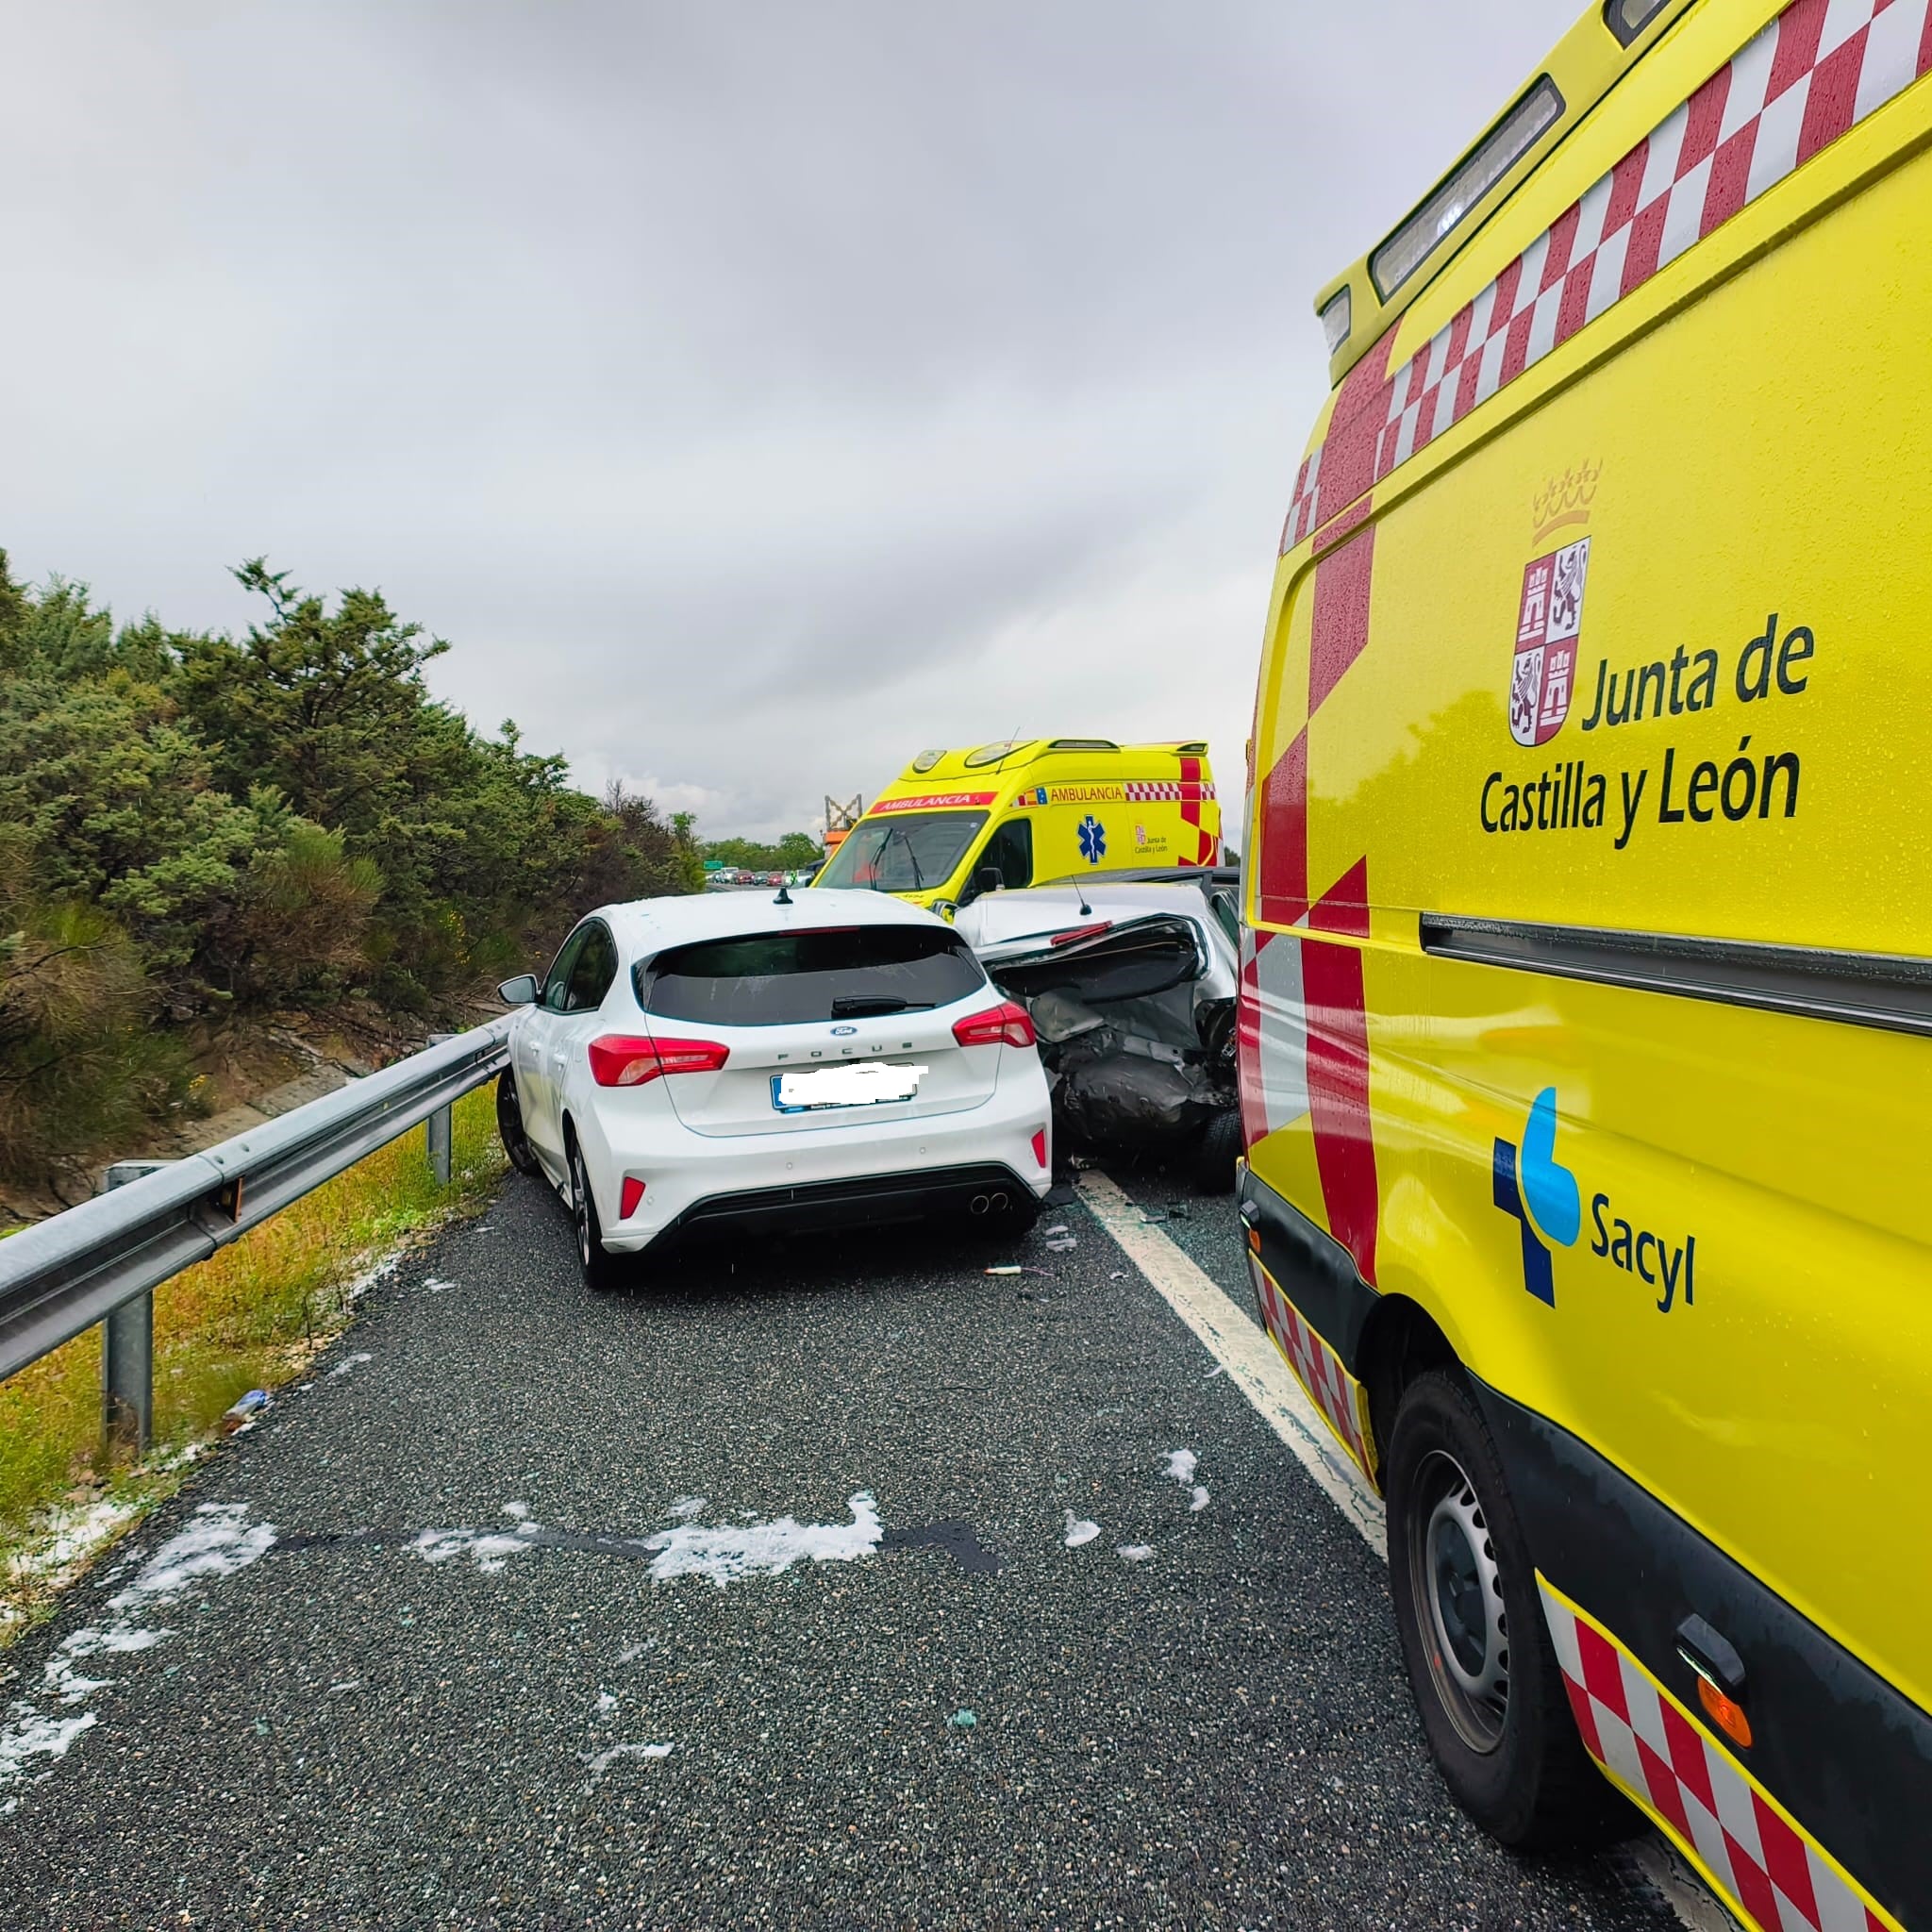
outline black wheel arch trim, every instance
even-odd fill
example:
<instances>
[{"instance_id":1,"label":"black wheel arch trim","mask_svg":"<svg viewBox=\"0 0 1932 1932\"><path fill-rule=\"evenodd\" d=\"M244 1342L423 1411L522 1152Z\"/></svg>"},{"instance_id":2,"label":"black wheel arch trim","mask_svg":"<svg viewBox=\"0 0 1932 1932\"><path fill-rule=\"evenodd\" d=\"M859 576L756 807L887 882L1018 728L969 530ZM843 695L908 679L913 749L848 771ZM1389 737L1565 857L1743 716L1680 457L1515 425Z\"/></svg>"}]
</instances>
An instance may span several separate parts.
<instances>
[{"instance_id":1,"label":"black wheel arch trim","mask_svg":"<svg viewBox=\"0 0 1932 1932\"><path fill-rule=\"evenodd\" d=\"M1486 1383L1461 1364L1496 1444L1536 1566L1552 1585L1595 1618L1689 1709L1697 1710L1696 1677L1678 1653L1677 1626L1690 1615L1701 1616L1738 1648L1749 1674L1745 1703L1757 1741L1736 1757L1874 1898L1904 1924L1932 1925L1932 1834L1924 1830L1923 1794L1932 1790L1932 1717L1624 1472L1573 1433ZM1406 1298L1382 1295L1361 1279L1345 1249L1244 1165L1239 1192L1242 1220L1259 1239L1257 1257L1302 1315L1358 1379L1374 1374L1371 1330L1380 1307ZM1902 1566L1897 1587L1913 1588Z\"/></svg>"}]
</instances>

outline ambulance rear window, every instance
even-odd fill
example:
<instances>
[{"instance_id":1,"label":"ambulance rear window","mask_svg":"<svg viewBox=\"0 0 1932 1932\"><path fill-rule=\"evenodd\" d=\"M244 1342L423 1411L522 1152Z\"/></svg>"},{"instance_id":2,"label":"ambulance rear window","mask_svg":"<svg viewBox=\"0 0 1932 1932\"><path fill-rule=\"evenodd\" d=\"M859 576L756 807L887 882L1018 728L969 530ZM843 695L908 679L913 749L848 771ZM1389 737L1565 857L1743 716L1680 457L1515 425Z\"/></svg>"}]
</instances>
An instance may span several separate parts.
<instances>
[{"instance_id":1,"label":"ambulance rear window","mask_svg":"<svg viewBox=\"0 0 1932 1932\"><path fill-rule=\"evenodd\" d=\"M889 924L755 934L672 948L637 969L639 1002L651 1016L695 1025L766 1025L863 1018L948 1006L986 985L984 973L963 940L941 926Z\"/></svg>"}]
</instances>

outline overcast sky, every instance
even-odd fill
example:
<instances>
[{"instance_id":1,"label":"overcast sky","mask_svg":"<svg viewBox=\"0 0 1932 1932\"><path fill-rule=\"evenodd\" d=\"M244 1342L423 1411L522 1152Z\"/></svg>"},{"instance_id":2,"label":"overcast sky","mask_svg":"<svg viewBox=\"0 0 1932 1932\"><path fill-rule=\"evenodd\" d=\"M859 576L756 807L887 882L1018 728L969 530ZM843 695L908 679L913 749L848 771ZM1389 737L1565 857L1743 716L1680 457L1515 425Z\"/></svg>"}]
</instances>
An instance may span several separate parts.
<instances>
[{"instance_id":1,"label":"overcast sky","mask_svg":"<svg viewBox=\"0 0 1932 1932\"><path fill-rule=\"evenodd\" d=\"M508 715L592 788L618 774L719 835L775 833L816 818L824 792L871 794L922 747L1019 735L1209 736L1227 792L1238 788L1273 549L1325 371L1312 292L1389 227L1497 109L1574 16L1580 0L1179 0L713 1L709 4L30 4L8 0L0 192L9 267L0 538L20 575L81 577L121 615L239 630L251 610L224 566L261 552L311 590L372 584L455 647L431 669L435 688L488 730Z\"/></svg>"}]
</instances>

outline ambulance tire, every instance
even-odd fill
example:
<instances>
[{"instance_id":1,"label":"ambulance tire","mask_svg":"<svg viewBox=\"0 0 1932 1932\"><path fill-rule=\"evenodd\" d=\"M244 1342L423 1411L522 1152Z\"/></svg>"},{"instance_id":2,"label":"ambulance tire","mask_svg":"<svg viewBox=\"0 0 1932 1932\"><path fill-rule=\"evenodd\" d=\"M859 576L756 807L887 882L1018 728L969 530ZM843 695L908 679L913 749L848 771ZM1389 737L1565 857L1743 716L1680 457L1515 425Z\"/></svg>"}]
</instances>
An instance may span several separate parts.
<instances>
[{"instance_id":1,"label":"ambulance tire","mask_svg":"<svg viewBox=\"0 0 1932 1932\"><path fill-rule=\"evenodd\" d=\"M533 1175L541 1172L541 1163L525 1132L513 1073L507 1069L499 1076L496 1093L496 1117L500 1139L511 1166L522 1174Z\"/></svg>"},{"instance_id":2,"label":"ambulance tire","mask_svg":"<svg viewBox=\"0 0 1932 1932\"><path fill-rule=\"evenodd\" d=\"M1432 1370L1415 1379L1402 1396L1390 1443L1386 1485L1391 1583L1405 1664L1433 1755L1459 1806L1491 1837L1518 1851L1561 1851L1598 1845L1633 1831L1641 1821L1598 1771L1582 1747L1542 1615L1534 1570L1492 1441L1464 1381L1451 1371Z\"/></svg>"},{"instance_id":3,"label":"ambulance tire","mask_svg":"<svg viewBox=\"0 0 1932 1932\"><path fill-rule=\"evenodd\" d=\"M1235 1184L1237 1163L1244 1148L1241 1118L1238 1109L1228 1108L1217 1112L1208 1119L1197 1147L1194 1159L1194 1180L1199 1191L1211 1194L1229 1192Z\"/></svg>"}]
</instances>

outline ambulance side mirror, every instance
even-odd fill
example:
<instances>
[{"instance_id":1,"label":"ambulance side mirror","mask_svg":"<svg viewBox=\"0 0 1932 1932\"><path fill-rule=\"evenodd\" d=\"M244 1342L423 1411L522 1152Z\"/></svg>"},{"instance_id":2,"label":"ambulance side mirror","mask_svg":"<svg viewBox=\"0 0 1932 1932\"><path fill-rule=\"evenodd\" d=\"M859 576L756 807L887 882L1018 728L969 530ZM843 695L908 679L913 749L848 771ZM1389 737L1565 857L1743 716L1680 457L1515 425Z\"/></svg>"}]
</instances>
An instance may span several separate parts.
<instances>
[{"instance_id":1,"label":"ambulance side mirror","mask_svg":"<svg viewBox=\"0 0 1932 1932\"><path fill-rule=\"evenodd\" d=\"M998 865L987 864L977 868L961 894L959 902L962 906L971 903L985 892L1000 890L1004 884L1004 875Z\"/></svg>"}]
</instances>

